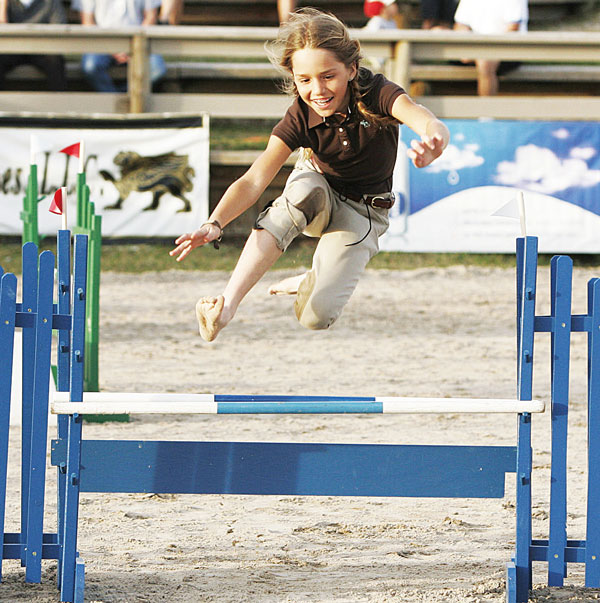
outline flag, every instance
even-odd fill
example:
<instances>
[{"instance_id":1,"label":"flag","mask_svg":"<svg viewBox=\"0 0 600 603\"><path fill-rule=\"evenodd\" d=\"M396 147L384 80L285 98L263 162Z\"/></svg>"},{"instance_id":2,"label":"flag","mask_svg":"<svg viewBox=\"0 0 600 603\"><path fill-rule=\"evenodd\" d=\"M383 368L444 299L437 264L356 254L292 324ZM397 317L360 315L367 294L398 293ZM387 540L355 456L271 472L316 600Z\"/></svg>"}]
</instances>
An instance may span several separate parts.
<instances>
[{"instance_id":1,"label":"flag","mask_svg":"<svg viewBox=\"0 0 600 603\"><path fill-rule=\"evenodd\" d=\"M496 216L512 218L520 220L521 232L523 237L527 236L526 233L526 223L524 197L523 194L520 190L517 198L513 198L509 202L502 206L493 213L492 216Z\"/></svg>"},{"instance_id":2,"label":"flag","mask_svg":"<svg viewBox=\"0 0 600 603\"><path fill-rule=\"evenodd\" d=\"M69 155L80 158L80 147L81 143L75 143L73 144L68 146L60 150L60 152Z\"/></svg>"},{"instance_id":3,"label":"flag","mask_svg":"<svg viewBox=\"0 0 600 603\"><path fill-rule=\"evenodd\" d=\"M59 215L63 215L63 199L62 190L60 187L55 193L51 202L49 209L50 212Z\"/></svg>"},{"instance_id":4,"label":"flag","mask_svg":"<svg viewBox=\"0 0 600 603\"><path fill-rule=\"evenodd\" d=\"M493 213L492 216L508 217L509 218L519 219L519 209L517 199L513 198L507 203L502 206Z\"/></svg>"}]
</instances>

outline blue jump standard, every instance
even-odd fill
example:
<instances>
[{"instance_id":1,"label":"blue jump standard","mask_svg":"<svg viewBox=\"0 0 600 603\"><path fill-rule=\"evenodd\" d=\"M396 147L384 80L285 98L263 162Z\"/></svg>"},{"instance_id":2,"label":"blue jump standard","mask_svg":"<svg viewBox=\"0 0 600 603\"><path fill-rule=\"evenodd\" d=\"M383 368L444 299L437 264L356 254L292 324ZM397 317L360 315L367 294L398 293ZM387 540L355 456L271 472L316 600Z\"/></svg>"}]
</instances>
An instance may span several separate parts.
<instances>
[{"instance_id":1,"label":"blue jump standard","mask_svg":"<svg viewBox=\"0 0 600 603\"><path fill-rule=\"evenodd\" d=\"M71 279L71 239L69 231L59 231L57 300L53 300L54 256L28 243L23 248L23 302L16 303L17 280L9 273L0 280L0 522L3 559L20 559L28 582L40 582L42 559L58 559L58 583L61 601L84 602L84 565L76 549L80 492L129 492L362 496L503 497L507 472L516 474L516 540L514 557L507 565L507 602L514 603L527 601L531 585L532 562L548 562L548 583L562 585L569 562L586 563L586 586L600 587L600 519L598 511L600 503L600 373L600 279L590 281L588 291L589 306L587 315L571 315L571 259L559 256L552 261L551 316L536 316L537 239L529 237L517 240L517 399L531 401L535 332L548 332L552 339L552 482L550 508L550 532L547 540L532 539L531 508L532 449L531 444L532 413L517 412L517 436L513 446L442 446L321 443L101 441L83 440L81 415L74 413L58 417L58 435L52 442L51 463L58 468L58 527L56 535L43 532L49 378L53 328L57 333L57 389L73 400L83 400L84 336L87 258L87 237L76 235ZM587 530L585 541L566 538L566 455L570 337L577 330L589 334L589 472ZM377 397L295 396L220 396L213 396L219 413L383 413L385 406ZM21 533L4 533L10 396L15 328L23 330L23 419L21 504Z\"/></svg>"}]
</instances>

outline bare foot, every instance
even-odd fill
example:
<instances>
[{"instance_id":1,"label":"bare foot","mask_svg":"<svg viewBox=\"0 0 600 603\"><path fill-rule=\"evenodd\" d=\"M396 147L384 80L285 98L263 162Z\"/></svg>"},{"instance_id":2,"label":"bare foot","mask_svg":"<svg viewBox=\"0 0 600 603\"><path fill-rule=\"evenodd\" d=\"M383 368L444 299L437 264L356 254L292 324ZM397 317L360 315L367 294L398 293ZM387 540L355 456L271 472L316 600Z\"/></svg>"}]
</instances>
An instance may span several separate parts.
<instances>
[{"instance_id":1,"label":"bare foot","mask_svg":"<svg viewBox=\"0 0 600 603\"><path fill-rule=\"evenodd\" d=\"M297 294L299 286L302 281L305 277L306 273L299 275L295 276L284 279L274 284L269 287L268 292L271 295L293 295Z\"/></svg>"},{"instance_id":2,"label":"bare foot","mask_svg":"<svg viewBox=\"0 0 600 603\"><path fill-rule=\"evenodd\" d=\"M196 305L196 315L198 320L199 332L201 336L205 341L210 342L214 340L225 324L221 324L220 320L224 305L224 298L222 295L217 297L204 297L199 299Z\"/></svg>"}]
</instances>

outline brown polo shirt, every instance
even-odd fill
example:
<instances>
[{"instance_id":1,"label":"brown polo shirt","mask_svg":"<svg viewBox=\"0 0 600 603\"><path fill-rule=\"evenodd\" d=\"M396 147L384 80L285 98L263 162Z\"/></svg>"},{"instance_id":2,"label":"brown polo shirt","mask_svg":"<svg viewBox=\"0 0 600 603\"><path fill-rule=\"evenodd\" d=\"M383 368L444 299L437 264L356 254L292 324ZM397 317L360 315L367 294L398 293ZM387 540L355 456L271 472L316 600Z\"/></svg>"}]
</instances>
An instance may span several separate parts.
<instances>
[{"instance_id":1,"label":"brown polo shirt","mask_svg":"<svg viewBox=\"0 0 600 603\"><path fill-rule=\"evenodd\" d=\"M302 147L312 149L314 162L327 178L331 185L339 192L349 191L356 194L387 192L391 190L393 169L396 161L399 131L396 125L380 128L366 121L354 106L349 107L348 116L335 115L325 119L317 114L298 97L288 110L283 119L274 127L272 134L278 137L292 150ZM406 93L403 89L380 74L374 75L368 69L360 68L361 88L367 90L362 99L371 112L390 117L393 103L399 95Z\"/></svg>"}]
</instances>

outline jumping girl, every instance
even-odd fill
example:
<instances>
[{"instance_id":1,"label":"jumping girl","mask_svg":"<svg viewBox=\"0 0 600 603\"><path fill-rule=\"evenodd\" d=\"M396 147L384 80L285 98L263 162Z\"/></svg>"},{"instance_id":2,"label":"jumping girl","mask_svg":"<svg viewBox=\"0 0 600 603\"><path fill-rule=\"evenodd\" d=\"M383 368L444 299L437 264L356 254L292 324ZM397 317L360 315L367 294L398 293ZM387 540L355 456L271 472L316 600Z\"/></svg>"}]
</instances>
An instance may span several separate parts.
<instances>
[{"instance_id":1,"label":"jumping girl","mask_svg":"<svg viewBox=\"0 0 600 603\"><path fill-rule=\"evenodd\" d=\"M398 124L406 124L420 136L407 152L415 167L425 167L440 155L449 142L449 129L427 109L413 101L400 86L360 66L361 54L359 42L351 38L345 26L333 15L313 9L302 9L292 14L289 21L282 26L274 48L279 48L278 63L290 77L290 87L296 98L284 117L274 128L266 148L245 174L229 187L207 221L197 231L180 235L170 255L181 261L195 248L220 239L225 226L254 204L295 149L303 150L280 197L266 207L259 216L222 295L201 298L196 305L200 336L211 342L231 320L244 297L300 233L319 238L311 270L305 274L285 280L269 289L272 294L296 294L295 313L300 323L308 329L327 329L340 316L369 260L378 252L378 239L388 228L388 212L394 202L391 186L398 145Z\"/></svg>"}]
</instances>

